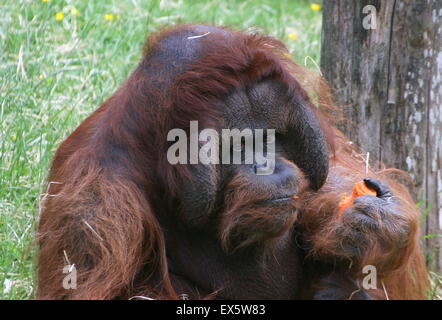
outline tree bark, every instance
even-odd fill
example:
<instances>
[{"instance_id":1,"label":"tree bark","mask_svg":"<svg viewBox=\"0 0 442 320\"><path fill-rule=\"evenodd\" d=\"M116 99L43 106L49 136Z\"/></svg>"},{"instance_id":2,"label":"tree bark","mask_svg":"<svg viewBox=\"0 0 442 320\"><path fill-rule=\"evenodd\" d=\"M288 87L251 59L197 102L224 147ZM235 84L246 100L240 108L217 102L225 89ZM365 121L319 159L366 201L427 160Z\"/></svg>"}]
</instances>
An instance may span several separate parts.
<instances>
[{"instance_id":1,"label":"tree bark","mask_svg":"<svg viewBox=\"0 0 442 320\"><path fill-rule=\"evenodd\" d=\"M408 172L414 180L416 188L415 196L417 201L421 201L425 218L422 223L423 237L429 264L432 269L442 271L442 108L442 1L438 0L380 0L376 1L350 0L324 0L321 68L325 77L334 89L335 101L344 107L347 122L341 127L354 143L370 154L371 161L380 161L388 166L400 168ZM362 10L366 5L373 5L376 9L376 29L366 29L363 24L368 14Z\"/></svg>"}]
</instances>

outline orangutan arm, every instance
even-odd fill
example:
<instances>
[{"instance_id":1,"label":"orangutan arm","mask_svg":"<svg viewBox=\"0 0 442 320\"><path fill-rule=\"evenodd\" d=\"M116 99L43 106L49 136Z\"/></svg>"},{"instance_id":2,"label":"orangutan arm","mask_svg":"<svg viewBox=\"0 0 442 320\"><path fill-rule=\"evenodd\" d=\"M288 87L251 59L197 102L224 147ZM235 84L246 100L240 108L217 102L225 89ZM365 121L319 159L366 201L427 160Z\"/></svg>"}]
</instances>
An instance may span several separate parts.
<instances>
[{"instance_id":1,"label":"orangutan arm","mask_svg":"<svg viewBox=\"0 0 442 320\"><path fill-rule=\"evenodd\" d=\"M310 259L316 263L332 266L329 272L325 271L321 276L316 276L316 286L323 288L316 292L315 296L322 296L332 289L327 284L334 282L336 270L344 270L351 282L364 277L363 268L369 265L375 267L378 279L382 282L388 282L391 288L390 295L399 298L423 298L427 281L425 267L419 245L419 218L417 210L404 187L391 181L387 183L379 179L371 178L364 179L367 186L376 191L376 196L370 195L361 196L355 199L353 206L341 212L339 206L343 192L350 192L353 185L364 178L362 174L354 175L349 174L340 176L332 172L331 177L322 191L306 197L304 210L300 220L300 224L304 232L303 240ZM353 289L361 289L359 285L352 285ZM341 287L334 290L349 292Z\"/></svg>"}]
</instances>

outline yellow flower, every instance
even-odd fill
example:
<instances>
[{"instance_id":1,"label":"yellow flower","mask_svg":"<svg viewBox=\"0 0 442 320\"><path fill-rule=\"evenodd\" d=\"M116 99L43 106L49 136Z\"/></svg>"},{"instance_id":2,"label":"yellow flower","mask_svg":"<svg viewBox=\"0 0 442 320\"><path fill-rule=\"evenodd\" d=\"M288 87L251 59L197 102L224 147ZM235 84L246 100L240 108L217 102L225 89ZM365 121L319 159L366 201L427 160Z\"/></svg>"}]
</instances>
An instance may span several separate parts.
<instances>
[{"instance_id":1,"label":"yellow flower","mask_svg":"<svg viewBox=\"0 0 442 320\"><path fill-rule=\"evenodd\" d=\"M50 1L50 0L40 0L45 3L51 2Z\"/></svg>"},{"instance_id":2,"label":"yellow flower","mask_svg":"<svg viewBox=\"0 0 442 320\"><path fill-rule=\"evenodd\" d=\"M44 79L44 75L42 74L40 74L38 78L40 79L38 80L43 80Z\"/></svg>"},{"instance_id":3,"label":"yellow flower","mask_svg":"<svg viewBox=\"0 0 442 320\"><path fill-rule=\"evenodd\" d=\"M58 21L60 21L64 19L64 14L61 12L57 12L59 13L56 13L55 19Z\"/></svg>"},{"instance_id":4,"label":"yellow flower","mask_svg":"<svg viewBox=\"0 0 442 320\"><path fill-rule=\"evenodd\" d=\"M73 7L70 11L71 14L75 16L77 16L79 12L78 9L74 8Z\"/></svg>"},{"instance_id":5,"label":"yellow flower","mask_svg":"<svg viewBox=\"0 0 442 320\"><path fill-rule=\"evenodd\" d=\"M105 14L104 18L105 18L106 21L112 21L114 18L113 14Z\"/></svg>"},{"instance_id":6,"label":"yellow flower","mask_svg":"<svg viewBox=\"0 0 442 320\"><path fill-rule=\"evenodd\" d=\"M294 32L292 32L288 34L288 38L291 40L297 40L298 38L298 34Z\"/></svg>"},{"instance_id":7,"label":"yellow flower","mask_svg":"<svg viewBox=\"0 0 442 320\"><path fill-rule=\"evenodd\" d=\"M312 3L311 6L311 10L316 11L320 11L321 9L321 5L316 3Z\"/></svg>"}]
</instances>

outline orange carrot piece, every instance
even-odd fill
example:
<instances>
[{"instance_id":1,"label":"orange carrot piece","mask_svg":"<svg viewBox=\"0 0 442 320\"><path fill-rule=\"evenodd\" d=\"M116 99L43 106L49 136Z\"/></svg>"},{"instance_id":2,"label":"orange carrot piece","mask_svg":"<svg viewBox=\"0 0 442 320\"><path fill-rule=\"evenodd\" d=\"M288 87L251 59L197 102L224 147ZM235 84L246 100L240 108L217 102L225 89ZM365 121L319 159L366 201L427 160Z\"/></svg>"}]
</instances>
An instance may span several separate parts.
<instances>
[{"instance_id":1,"label":"orange carrot piece","mask_svg":"<svg viewBox=\"0 0 442 320\"><path fill-rule=\"evenodd\" d=\"M364 181L360 181L355 184L352 194L349 197L345 192L342 196L342 200L339 204L339 209L340 213L353 206L353 201L358 197L365 195L371 195L376 196L376 191L367 187Z\"/></svg>"}]
</instances>

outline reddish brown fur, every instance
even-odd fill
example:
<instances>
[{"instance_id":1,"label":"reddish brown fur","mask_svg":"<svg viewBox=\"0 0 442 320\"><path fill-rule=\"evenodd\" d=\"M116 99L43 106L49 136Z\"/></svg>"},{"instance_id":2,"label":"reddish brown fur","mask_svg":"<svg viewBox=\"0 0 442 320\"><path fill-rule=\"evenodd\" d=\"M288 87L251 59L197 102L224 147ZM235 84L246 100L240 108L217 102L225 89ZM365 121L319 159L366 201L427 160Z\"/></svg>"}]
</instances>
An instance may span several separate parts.
<instances>
[{"instance_id":1,"label":"reddish brown fur","mask_svg":"<svg viewBox=\"0 0 442 320\"><path fill-rule=\"evenodd\" d=\"M266 76L277 78L288 85L292 93L304 96L308 100L307 91L318 94L317 103L328 117L333 111L326 86L321 80L319 88L308 87L306 71L284 56L286 49L282 43L272 38L232 31L236 36L234 44L213 40L214 50L176 80L168 95L153 86L151 80L142 75L143 61L121 88L63 142L54 158L48 181L62 184L52 184L42 204L43 210L39 226L38 299L100 299L127 298L139 294L159 298L176 298L176 294L169 278L164 237L158 219L162 208L152 208L150 204L163 201L163 194L176 195L188 175L185 166L166 166L166 132L172 128L187 128L189 121L197 119L203 124L208 124L220 117L210 106L222 99L233 88L252 83ZM356 157L358 153L339 132L328 125L324 117L317 111L331 147L332 169L326 184L318 193L305 193L302 197L303 212L297 222L311 234L312 251L310 255L326 259L343 258L334 231L339 222L336 218L341 192L351 192L354 183L369 175L387 180L394 189L395 195L406 203L407 213L406 220L411 226L411 232L404 249L382 248L374 240L361 263L352 267L359 273L361 265L372 264L378 266L390 299L424 299L428 282L426 271L419 245L419 226L418 213L406 189L386 176L388 172L365 172L365 163ZM241 201L254 195L241 182L233 181L230 186L238 192L232 195L232 205L221 224L221 234L225 247L238 225L233 225L229 219L241 206ZM62 288L63 266L67 264L64 251L71 263L75 263L79 276L77 290L67 291ZM163 37L181 26L151 36L144 52L145 58ZM246 224L264 225L255 217L250 217ZM156 80L160 87L168 80L160 77ZM120 153L118 145L127 146L127 152ZM283 221L289 227L295 222ZM164 190L158 190L158 185L166 186ZM149 279L161 279L160 283ZM383 291L377 296L384 298Z\"/></svg>"},{"instance_id":2,"label":"reddish brown fur","mask_svg":"<svg viewBox=\"0 0 442 320\"><path fill-rule=\"evenodd\" d=\"M379 280L386 287L373 295L381 299L425 299L429 285L428 274L419 242L420 235L419 228L419 212L405 186L398 182L398 178L404 177L405 173L395 169L386 169L375 172L370 167L366 173L366 163L357 148L353 147L341 133L336 130L337 144L336 156L332 158L332 168L326 183L318 193L310 194L305 197L305 211L301 223L307 232L313 235L311 239L313 248L310 254L324 259L336 257L343 259L348 259L348 265L352 266L351 258L344 256L340 248L341 239L337 237L336 231L340 224L338 203L340 202L342 193L350 193L355 183L368 176L377 178L388 182L393 191L394 196L400 200L405 210L403 225L407 225L410 229L409 236L402 248L381 245L376 237L366 245L363 259L352 267L363 277L361 272L362 266L373 265L377 267ZM396 239L384 239L388 243L395 243ZM395 234L394 230L388 230Z\"/></svg>"},{"instance_id":3,"label":"reddish brown fur","mask_svg":"<svg viewBox=\"0 0 442 320\"><path fill-rule=\"evenodd\" d=\"M284 233L293 226L297 219L297 214L287 214L287 210L281 210L277 208L265 208L259 207L257 203L268 199L270 195L261 194L257 196L258 192L253 189L253 185L250 185L246 177L244 180L241 176L236 176L228 185L226 189L226 201L229 205L223 214L220 223L220 237L222 245L225 250L230 252L261 240L271 246L272 240ZM236 239L247 230L254 230L253 236L246 239ZM301 193L305 189L306 185L305 179L301 178L299 182L299 189ZM293 212L297 213L299 210L299 202L294 202L291 204ZM292 165L294 169L298 172L298 176L302 177L302 173L296 166ZM240 243L232 244L235 240Z\"/></svg>"}]
</instances>

